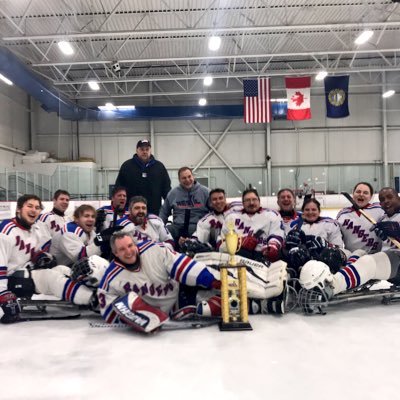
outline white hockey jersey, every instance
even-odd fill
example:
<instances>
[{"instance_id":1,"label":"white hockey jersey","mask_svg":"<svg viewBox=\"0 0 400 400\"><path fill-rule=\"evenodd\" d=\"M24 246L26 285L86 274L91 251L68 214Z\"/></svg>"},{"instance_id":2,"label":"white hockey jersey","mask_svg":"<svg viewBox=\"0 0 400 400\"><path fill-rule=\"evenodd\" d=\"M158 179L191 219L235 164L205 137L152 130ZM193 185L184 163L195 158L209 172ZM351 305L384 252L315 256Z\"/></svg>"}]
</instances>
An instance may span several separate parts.
<instances>
[{"instance_id":1,"label":"white hockey jersey","mask_svg":"<svg viewBox=\"0 0 400 400\"><path fill-rule=\"evenodd\" d=\"M220 251L225 252L226 248L223 238L228 232L231 225L233 226L236 233L243 238L244 238L250 235L257 237L258 241L255 251L262 252L268 244L276 243L280 247L283 241L284 233L282 219L276 211L269 209L260 208L258 212L252 215L248 214L243 211L229 213L226 217L221 230L221 234L218 239L218 246Z\"/></svg>"},{"instance_id":2,"label":"white hockey jersey","mask_svg":"<svg viewBox=\"0 0 400 400\"><path fill-rule=\"evenodd\" d=\"M99 247L94 244L95 232L85 233L75 222L70 222L63 227L60 232L54 236L50 249L50 253L56 257L58 264L69 265L84 257L89 257L93 255L100 255L101 251Z\"/></svg>"},{"instance_id":3,"label":"white hockey jersey","mask_svg":"<svg viewBox=\"0 0 400 400\"><path fill-rule=\"evenodd\" d=\"M157 216L153 214L149 214L146 218L144 224L140 225L136 225L130 220L128 216L122 218L116 222L116 226L124 226L123 232L132 232L135 242L136 243L148 240L159 242L163 242L172 250L174 250L174 241L172 236L168 230L165 226L162 220Z\"/></svg>"},{"instance_id":4,"label":"white hockey jersey","mask_svg":"<svg viewBox=\"0 0 400 400\"><path fill-rule=\"evenodd\" d=\"M104 210L106 214L105 216L105 220L102 226L101 228L100 226L100 231L104 230L110 227L114 221L114 209L112 205L107 205L98 209L97 211L102 210ZM129 213L128 209L123 210L123 215L117 215L117 220L129 215Z\"/></svg>"},{"instance_id":5,"label":"white hockey jersey","mask_svg":"<svg viewBox=\"0 0 400 400\"><path fill-rule=\"evenodd\" d=\"M374 231L370 231L372 224L362 215L352 207L348 207L339 211L336 219L340 226L345 247L352 252L359 249L366 251L368 253L374 253L380 251L381 245L381 240L375 235ZM377 221L383 217L384 212L379 203L375 203L371 204L368 204L363 210L369 215Z\"/></svg>"},{"instance_id":6,"label":"white hockey jersey","mask_svg":"<svg viewBox=\"0 0 400 400\"><path fill-rule=\"evenodd\" d=\"M41 251L48 251L50 246L51 238L46 227L42 224L34 224L30 230L23 227L14 219L5 220L0 223L0 292L7 290L8 280L8 276L12 275L15 271L24 270L26 265L30 263L31 259Z\"/></svg>"},{"instance_id":7,"label":"white hockey jersey","mask_svg":"<svg viewBox=\"0 0 400 400\"><path fill-rule=\"evenodd\" d=\"M284 233L285 231L285 237L289 231L296 225L302 213L301 212L293 211L293 214L289 215L282 215L282 213L280 213L283 223Z\"/></svg>"},{"instance_id":8,"label":"white hockey jersey","mask_svg":"<svg viewBox=\"0 0 400 400\"><path fill-rule=\"evenodd\" d=\"M40 214L38 218L37 223L43 223L47 228L52 238L53 236L63 228L66 223L70 222L70 218L64 215L65 216L63 216L56 214L52 211Z\"/></svg>"},{"instance_id":9,"label":"white hockey jersey","mask_svg":"<svg viewBox=\"0 0 400 400\"><path fill-rule=\"evenodd\" d=\"M329 243L339 247L343 249L344 245L339 225L334 219L327 217L319 217L315 222L309 223L304 220L301 226L301 230L307 235L319 236L324 239Z\"/></svg>"},{"instance_id":10,"label":"white hockey jersey","mask_svg":"<svg viewBox=\"0 0 400 400\"><path fill-rule=\"evenodd\" d=\"M196 261L182 254L171 251L161 243L147 241L138 244L140 263L140 267L134 271L127 270L122 263L115 260L111 263L104 275L98 290L98 295L101 313L105 321L109 323L120 322L112 306L114 301L127 293L133 291L151 306L159 308L168 314L178 299L179 287L179 282L192 286L202 286L206 288L211 288L211 284L214 280L214 276L208 271L206 265Z\"/></svg>"},{"instance_id":11,"label":"white hockey jersey","mask_svg":"<svg viewBox=\"0 0 400 400\"><path fill-rule=\"evenodd\" d=\"M236 201L229 204L225 211L221 213L216 213L213 211L208 214L198 221L196 229L191 238L192 238L202 243L208 243L215 247L223 225L225 219L228 214L232 212L240 211L243 207L241 202Z\"/></svg>"}]
</instances>

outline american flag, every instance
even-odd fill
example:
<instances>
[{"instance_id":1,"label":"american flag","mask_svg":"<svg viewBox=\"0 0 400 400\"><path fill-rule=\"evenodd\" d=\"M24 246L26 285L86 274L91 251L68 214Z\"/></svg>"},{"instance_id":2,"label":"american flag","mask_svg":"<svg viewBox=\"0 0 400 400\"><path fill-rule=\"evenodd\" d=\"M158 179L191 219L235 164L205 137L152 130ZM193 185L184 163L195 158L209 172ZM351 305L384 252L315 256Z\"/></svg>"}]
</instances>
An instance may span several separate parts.
<instances>
[{"instance_id":1,"label":"american flag","mask_svg":"<svg viewBox=\"0 0 400 400\"><path fill-rule=\"evenodd\" d=\"M270 92L270 83L269 78L258 78L260 79L243 80L244 98L244 123L266 123L271 121Z\"/></svg>"}]
</instances>

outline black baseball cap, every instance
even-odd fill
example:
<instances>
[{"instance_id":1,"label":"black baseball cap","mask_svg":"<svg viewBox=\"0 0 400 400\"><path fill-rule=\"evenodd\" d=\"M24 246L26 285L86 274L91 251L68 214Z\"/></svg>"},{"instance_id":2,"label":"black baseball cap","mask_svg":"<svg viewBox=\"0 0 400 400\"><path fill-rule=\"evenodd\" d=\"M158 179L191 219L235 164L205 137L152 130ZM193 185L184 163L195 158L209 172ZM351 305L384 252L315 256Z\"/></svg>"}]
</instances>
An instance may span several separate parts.
<instances>
[{"instance_id":1,"label":"black baseball cap","mask_svg":"<svg viewBox=\"0 0 400 400\"><path fill-rule=\"evenodd\" d=\"M149 140L145 139L143 140L139 140L137 144L136 148L143 147L151 147L151 144Z\"/></svg>"}]
</instances>

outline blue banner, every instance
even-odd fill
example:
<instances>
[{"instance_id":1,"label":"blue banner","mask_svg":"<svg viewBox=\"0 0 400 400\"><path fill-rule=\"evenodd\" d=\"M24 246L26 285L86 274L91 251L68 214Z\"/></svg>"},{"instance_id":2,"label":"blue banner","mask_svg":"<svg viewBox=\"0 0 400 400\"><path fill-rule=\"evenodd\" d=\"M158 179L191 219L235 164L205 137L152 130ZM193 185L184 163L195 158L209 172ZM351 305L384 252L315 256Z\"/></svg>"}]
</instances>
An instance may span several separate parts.
<instances>
[{"instance_id":1,"label":"blue banner","mask_svg":"<svg viewBox=\"0 0 400 400\"><path fill-rule=\"evenodd\" d=\"M325 89L326 107L326 114L328 118L343 118L349 116L348 99L348 94L349 76L348 75L344 76L327 76L324 80Z\"/></svg>"}]
</instances>

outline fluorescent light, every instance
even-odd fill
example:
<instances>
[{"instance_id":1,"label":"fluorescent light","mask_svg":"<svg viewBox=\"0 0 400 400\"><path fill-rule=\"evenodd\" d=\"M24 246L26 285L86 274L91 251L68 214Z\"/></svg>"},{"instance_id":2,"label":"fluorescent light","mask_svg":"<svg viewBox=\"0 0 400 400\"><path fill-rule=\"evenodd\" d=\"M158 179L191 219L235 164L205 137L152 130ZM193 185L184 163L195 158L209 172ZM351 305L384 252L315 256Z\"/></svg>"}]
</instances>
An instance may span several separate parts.
<instances>
[{"instance_id":1,"label":"fluorescent light","mask_svg":"<svg viewBox=\"0 0 400 400\"><path fill-rule=\"evenodd\" d=\"M72 55L74 52L74 50L70 43L66 41L61 41L57 43L61 51L66 55Z\"/></svg>"},{"instance_id":2,"label":"fluorescent light","mask_svg":"<svg viewBox=\"0 0 400 400\"><path fill-rule=\"evenodd\" d=\"M121 105L119 106L115 107L119 110L135 110L135 105Z\"/></svg>"},{"instance_id":3,"label":"fluorescent light","mask_svg":"<svg viewBox=\"0 0 400 400\"><path fill-rule=\"evenodd\" d=\"M210 37L208 44L209 49L213 51L217 51L220 47L221 43L221 38L217 36L214 36Z\"/></svg>"},{"instance_id":4,"label":"fluorescent light","mask_svg":"<svg viewBox=\"0 0 400 400\"><path fill-rule=\"evenodd\" d=\"M277 99L272 98L271 99L270 101L273 102L287 102L287 98L275 98Z\"/></svg>"},{"instance_id":5,"label":"fluorescent light","mask_svg":"<svg viewBox=\"0 0 400 400\"><path fill-rule=\"evenodd\" d=\"M204 86L210 86L212 84L213 80L214 79L210 76L206 76L203 81Z\"/></svg>"},{"instance_id":6,"label":"fluorescent light","mask_svg":"<svg viewBox=\"0 0 400 400\"><path fill-rule=\"evenodd\" d=\"M356 45L360 45L365 43L373 36L374 32L370 30L365 30L356 38L354 42Z\"/></svg>"},{"instance_id":7,"label":"fluorescent light","mask_svg":"<svg viewBox=\"0 0 400 400\"><path fill-rule=\"evenodd\" d=\"M6 83L8 85L13 85L13 82L4 76L5 75L0 74L0 79Z\"/></svg>"},{"instance_id":8,"label":"fluorescent light","mask_svg":"<svg viewBox=\"0 0 400 400\"><path fill-rule=\"evenodd\" d=\"M204 98L200 98L198 104L201 106L205 106L207 104L207 100Z\"/></svg>"},{"instance_id":9,"label":"fluorescent light","mask_svg":"<svg viewBox=\"0 0 400 400\"><path fill-rule=\"evenodd\" d=\"M396 93L395 92L394 90L389 90L385 92L382 95L383 98L387 98L392 96Z\"/></svg>"},{"instance_id":10,"label":"fluorescent light","mask_svg":"<svg viewBox=\"0 0 400 400\"><path fill-rule=\"evenodd\" d=\"M324 80L327 75L328 75L327 71L323 70L321 71L319 71L315 78L315 79L319 81Z\"/></svg>"},{"instance_id":11,"label":"fluorescent light","mask_svg":"<svg viewBox=\"0 0 400 400\"><path fill-rule=\"evenodd\" d=\"M99 84L95 81L89 81L88 83L89 87L93 90L99 90L100 88Z\"/></svg>"},{"instance_id":12,"label":"fluorescent light","mask_svg":"<svg viewBox=\"0 0 400 400\"><path fill-rule=\"evenodd\" d=\"M106 103L105 106L98 106L99 109L103 111L112 111L116 109L116 108L113 104L109 102L110 103Z\"/></svg>"}]
</instances>

